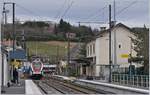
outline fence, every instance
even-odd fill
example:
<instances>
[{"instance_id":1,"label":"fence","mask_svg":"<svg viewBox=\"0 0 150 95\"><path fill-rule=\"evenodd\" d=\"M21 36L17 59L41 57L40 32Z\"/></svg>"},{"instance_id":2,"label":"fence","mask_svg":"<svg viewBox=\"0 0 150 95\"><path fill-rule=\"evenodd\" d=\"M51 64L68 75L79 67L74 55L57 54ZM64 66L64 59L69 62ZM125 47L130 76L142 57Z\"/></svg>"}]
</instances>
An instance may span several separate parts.
<instances>
[{"instance_id":1,"label":"fence","mask_svg":"<svg viewBox=\"0 0 150 95\"><path fill-rule=\"evenodd\" d=\"M131 76L127 74L112 74L112 83L124 85L136 87L143 88L147 88L145 89L149 88L149 75L133 75Z\"/></svg>"}]
</instances>

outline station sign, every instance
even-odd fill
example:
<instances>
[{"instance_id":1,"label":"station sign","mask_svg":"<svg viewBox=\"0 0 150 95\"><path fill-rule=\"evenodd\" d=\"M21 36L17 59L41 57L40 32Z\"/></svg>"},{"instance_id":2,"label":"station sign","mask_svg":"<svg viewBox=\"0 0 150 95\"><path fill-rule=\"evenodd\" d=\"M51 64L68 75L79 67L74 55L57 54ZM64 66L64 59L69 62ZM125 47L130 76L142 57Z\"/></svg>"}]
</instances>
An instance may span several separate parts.
<instances>
[{"instance_id":1,"label":"station sign","mask_svg":"<svg viewBox=\"0 0 150 95\"><path fill-rule=\"evenodd\" d=\"M129 54L121 54L121 58L129 58Z\"/></svg>"}]
</instances>

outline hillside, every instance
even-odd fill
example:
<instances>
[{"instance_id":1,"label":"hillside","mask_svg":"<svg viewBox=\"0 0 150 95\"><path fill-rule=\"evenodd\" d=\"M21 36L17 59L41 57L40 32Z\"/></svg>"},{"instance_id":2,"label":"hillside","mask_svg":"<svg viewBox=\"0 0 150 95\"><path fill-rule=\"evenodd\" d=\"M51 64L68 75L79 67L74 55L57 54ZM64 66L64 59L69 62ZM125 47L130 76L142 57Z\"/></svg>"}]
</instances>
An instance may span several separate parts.
<instances>
[{"instance_id":1,"label":"hillside","mask_svg":"<svg viewBox=\"0 0 150 95\"><path fill-rule=\"evenodd\" d=\"M35 22L31 21L24 22L23 24L21 23L17 23L15 29L15 34L17 41L21 41L23 35L25 36L25 40L28 41L64 41L68 40L68 32L70 36L69 36L71 41L78 42L80 41L85 42L90 38L94 37L95 34L100 31L94 30L92 30L91 27L81 26L74 26L65 21L61 20L60 21L58 24L50 23L48 23L40 21ZM5 33L4 38L8 40L9 39L13 40L12 39L12 24L8 24L4 27L6 27L4 31ZM88 38L88 39L86 38L87 36Z\"/></svg>"},{"instance_id":2,"label":"hillside","mask_svg":"<svg viewBox=\"0 0 150 95\"><path fill-rule=\"evenodd\" d=\"M29 50L29 55L33 55L36 54L36 50L38 55L43 55L51 57L53 56L57 56L58 53L59 57L64 57L65 55L66 53L67 55L67 42L59 41L46 41L48 42L42 41L28 41L27 43L27 47ZM72 48L78 44L76 43L71 42L71 48Z\"/></svg>"}]
</instances>

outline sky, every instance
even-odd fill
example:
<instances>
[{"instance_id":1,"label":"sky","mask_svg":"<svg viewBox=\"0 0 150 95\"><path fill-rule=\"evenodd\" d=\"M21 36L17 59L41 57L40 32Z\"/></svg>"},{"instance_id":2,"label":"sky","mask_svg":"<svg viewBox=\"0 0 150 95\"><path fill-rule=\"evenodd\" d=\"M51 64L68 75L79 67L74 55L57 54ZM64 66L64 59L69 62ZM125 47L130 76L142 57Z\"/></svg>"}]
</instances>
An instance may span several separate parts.
<instances>
[{"instance_id":1,"label":"sky","mask_svg":"<svg viewBox=\"0 0 150 95\"><path fill-rule=\"evenodd\" d=\"M16 18L20 20L20 21L29 20L39 20L50 21L59 22L59 21L62 17L65 21L69 22L74 25L78 25L77 21L78 22L102 22L97 24L95 23L80 23L82 24L90 26L99 28L100 26L104 26L108 24L108 12L109 14L108 7L110 3L112 6L112 20L114 20L114 8L113 3L114 5L114 0L7 0L3 0L3 2L12 2L16 3ZM149 0L115 0L116 1L115 6L116 4L116 19L117 23L121 23L120 22L128 26L132 27L141 26L141 27L145 24L148 26L149 17L148 19L149 14L148 10L149 6L148 4ZM11 11L12 9L9 4L5 7L10 11L8 14L9 21L11 21ZM68 11L67 9L68 7Z\"/></svg>"}]
</instances>

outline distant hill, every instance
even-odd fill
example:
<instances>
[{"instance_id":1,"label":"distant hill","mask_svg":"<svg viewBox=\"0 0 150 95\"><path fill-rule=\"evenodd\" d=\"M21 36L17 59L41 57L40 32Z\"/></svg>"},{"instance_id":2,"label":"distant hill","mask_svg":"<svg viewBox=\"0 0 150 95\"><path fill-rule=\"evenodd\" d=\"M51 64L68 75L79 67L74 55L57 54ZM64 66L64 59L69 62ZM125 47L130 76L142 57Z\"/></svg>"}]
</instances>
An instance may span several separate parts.
<instances>
[{"instance_id":1,"label":"distant hill","mask_svg":"<svg viewBox=\"0 0 150 95\"><path fill-rule=\"evenodd\" d=\"M89 40L89 38L94 36L97 32L100 32L97 30L92 30L90 27L82 26L79 27L70 25L68 22L61 20L60 21L58 24L49 22L49 23L41 21L27 21L23 23L16 23L15 27L16 29L16 33L15 31L16 37L16 39L19 41L21 39L22 33L24 30L25 38L28 41L50 41L54 40L59 41L66 41L68 37L68 32L71 33L70 38L71 41L78 42L80 41L85 42L87 40L87 36ZM4 34L4 38L8 39L12 39L12 24L8 24L3 27L5 27Z\"/></svg>"}]
</instances>

